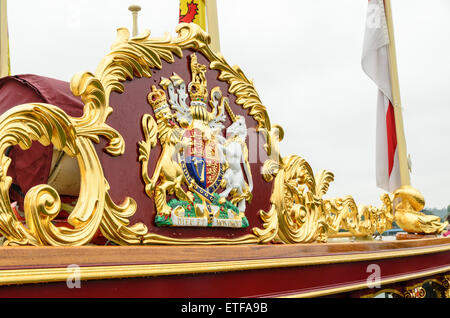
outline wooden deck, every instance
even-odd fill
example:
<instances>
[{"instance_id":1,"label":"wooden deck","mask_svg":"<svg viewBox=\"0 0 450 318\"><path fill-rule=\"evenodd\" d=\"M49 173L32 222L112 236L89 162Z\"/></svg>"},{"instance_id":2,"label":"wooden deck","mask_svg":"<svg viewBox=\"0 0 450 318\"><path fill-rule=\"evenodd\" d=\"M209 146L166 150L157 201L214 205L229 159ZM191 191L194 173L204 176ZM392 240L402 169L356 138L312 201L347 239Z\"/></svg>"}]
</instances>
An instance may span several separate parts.
<instances>
[{"instance_id":1,"label":"wooden deck","mask_svg":"<svg viewBox=\"0 0 450 318\"><path fill-rule=\"evenodd\" d=\"M368 289L367 280L370 274L370 264L376 264L380 270L380 285L386 285L450 273L450 237L394 241L374 241L316 244L219 246L138 246L134 247L116 246L52 247L1 247L0 253L0 297L94 297L200 297L311 297L331 295ZM68 288L66 281L72 279L74 274L78 274L83 288Z\"/></svg>"}]
</instances>

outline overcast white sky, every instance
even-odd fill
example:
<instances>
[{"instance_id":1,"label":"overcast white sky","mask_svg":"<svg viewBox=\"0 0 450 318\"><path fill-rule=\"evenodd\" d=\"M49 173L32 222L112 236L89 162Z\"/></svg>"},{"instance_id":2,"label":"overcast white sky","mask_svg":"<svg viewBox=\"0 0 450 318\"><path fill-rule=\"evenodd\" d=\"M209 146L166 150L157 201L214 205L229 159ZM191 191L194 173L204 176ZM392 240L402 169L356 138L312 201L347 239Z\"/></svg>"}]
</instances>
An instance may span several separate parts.
<instances>
[{"instance_id":1,"label":"overcast white sky","mask_svg":"<svg viewBox=\"0 0 450 318\"><path fill-rule=\"evenodd\" d=\"M375 124L377 88L362 71L360 62L364 34L367 0L217 0L220 32L221 50L229 64L240 66L248 78L252 79L273 123L282 125L286 133L281 147L283 155L298 154L307 160L315 172L324 169L334 171L335 178L326 197L353 195L357 203L380 205L379 196L383 191L375 186ZM392 0L401 93L407 146L412 158L412 184L424 194L427 207L446 207L450 200L450 0ZM8 0L8 11L12 74L32 73L68 81L79 71L95 71L98 62L109 51L118 27L132 28L131 15L127 9L130 4L139 4L142 8L139 17L139 30L150 29L153 36L162 36L166 31L174 35L178 20L178 0Z\"/></svg>"}]
</instances>

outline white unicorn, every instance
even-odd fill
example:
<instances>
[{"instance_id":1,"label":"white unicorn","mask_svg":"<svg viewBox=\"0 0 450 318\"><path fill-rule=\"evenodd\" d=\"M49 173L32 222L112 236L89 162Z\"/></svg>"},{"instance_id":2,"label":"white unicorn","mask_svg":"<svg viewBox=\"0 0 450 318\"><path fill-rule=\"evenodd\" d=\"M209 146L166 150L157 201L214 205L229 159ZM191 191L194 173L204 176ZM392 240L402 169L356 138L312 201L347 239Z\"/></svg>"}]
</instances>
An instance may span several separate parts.
<instances>
[{"instance_id":1,"label":"white unicorn","mask_svg":"<svg viewBox=\"0 0 450 318\"><path fill-rule=\"evenodd\" d=\"M245 212L246 205L245 201L250 201L252 197L251 193L253 188L252 176L248 159L248 150L246 144L247 132L247 128L244 117L240 116L233 116L233 124L228 127L226 131L228 139L221 136L217 136L219 141L219 153L222 162L228 162L228 167L224 174L223 178L225 186L225 190L219 194L221 198L225 199L231 192L232 198L231 202L237 206L241 214ZM242 163L248 183L247 185L241 166Z\"/></svg>"}]
</instances>

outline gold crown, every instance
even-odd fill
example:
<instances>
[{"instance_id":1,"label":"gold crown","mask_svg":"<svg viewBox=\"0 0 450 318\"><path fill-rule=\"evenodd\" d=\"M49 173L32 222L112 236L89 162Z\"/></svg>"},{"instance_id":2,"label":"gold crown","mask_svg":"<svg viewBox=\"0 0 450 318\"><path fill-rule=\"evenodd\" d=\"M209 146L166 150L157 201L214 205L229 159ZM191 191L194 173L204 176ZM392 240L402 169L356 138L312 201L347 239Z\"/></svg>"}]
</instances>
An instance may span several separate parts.
<instances>
[{"instance_id":1,"label":"gold crown","mask_svg":"<svg viewBox=\"0 0 450 318\"><path fill-rule=\"evenodd\" d=\"M191 56L191 65L192 80L189 85L188 89L190 96L191 102L201 102L206 104L208 98L208 94L206 76L206 66L198 63L197 61L197 57L194 52Z\"/></svg>"},{"instance_id":2,"label":"gold crown","mask_svg":"<svg viewBox=\"0 0 450 318\"><path fill-rule=\"evenodd\" d=\"M161 110L167 107L168 107L166 96L165 92L161 89L157 89L155 85L152 85L152 90L148 95L148 101L150 105L151 105L153 109L155 114Z\"/></svg>"}]
</instances>

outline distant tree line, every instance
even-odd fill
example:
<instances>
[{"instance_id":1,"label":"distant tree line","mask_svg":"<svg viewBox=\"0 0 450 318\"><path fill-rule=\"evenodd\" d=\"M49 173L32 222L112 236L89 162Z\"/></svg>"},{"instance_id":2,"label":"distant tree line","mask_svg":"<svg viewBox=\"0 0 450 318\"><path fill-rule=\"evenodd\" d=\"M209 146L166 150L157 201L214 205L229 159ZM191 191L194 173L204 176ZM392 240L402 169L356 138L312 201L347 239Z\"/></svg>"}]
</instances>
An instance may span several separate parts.
<instances>
[{"instance_id":1,"label":"distant tree line","mask_svg":"<svg viewBox=\"0 0 450 318\"><path fill-rule=\"evenodd\" d=\"M431 215L435 215L440 217L442 222L446 221L449 218L450 214L450 205L449 205L445 208L440 209L434 208L425 208L425 209L421 211L425 214Z\"/></svg>"}]
</instances>

